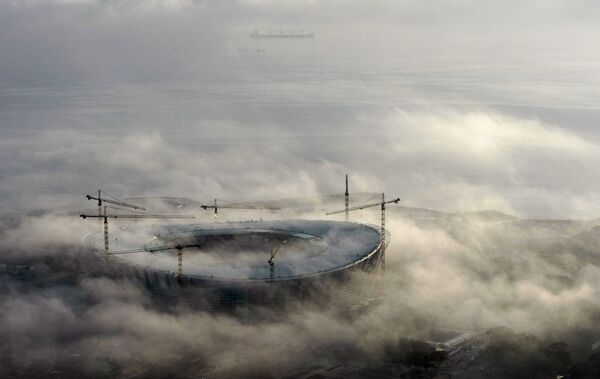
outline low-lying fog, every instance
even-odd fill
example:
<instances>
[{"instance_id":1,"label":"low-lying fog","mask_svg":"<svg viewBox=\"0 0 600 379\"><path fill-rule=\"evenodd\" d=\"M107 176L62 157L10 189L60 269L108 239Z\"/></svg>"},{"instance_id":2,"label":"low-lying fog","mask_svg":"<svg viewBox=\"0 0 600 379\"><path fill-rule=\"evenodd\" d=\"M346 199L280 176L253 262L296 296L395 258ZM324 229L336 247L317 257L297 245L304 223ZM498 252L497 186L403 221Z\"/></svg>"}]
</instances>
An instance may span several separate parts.
<instances>
[{"instance_id":1,"label":"low-lying fog","mask_svg":"<svg viewBox=\"0 0 600 379\"><path fill-rule=\"evenodd\" d=\"M433 326L481 331L506 326L480 360L494 362L498 375L583 375L599 357L590 355L598 336L600 276L598 256L600 203L599 172L600 70L598 5L583 0L517 1L329 1L52 1L0 0L0 211L2 215L0 251L0 376L72 377L259 376L309 375L327 367L367 367L400 364L432 377L438 370L407 357L408 339ZM217 198L235 202L294 199L344 191L344 174L350 173L350 193L379 192L401 197L404 208L389 207L388 225L392 238L386 262L386 290L382 301L352 318L332 309L294 309L285 318L266 315L257 322L182 309L157 309L146 293L128 280L90 276L86 270L94 253L81 244L82 236L99 228L95 220L80 220L77 214L95 207L83 197L101 188L122 198L141 196L176 196L207 204ZM272 218L322 218L324 209L344 207L341 197L322 205L277 211L222 211L221 220ZM254 28L314 32L315 38L302 40L253 40L248 37ZM353 220L378 224L377 210L354 212ZM211 211L195 210L200 222L213 222Z\"/></svg>"}]
</instances>

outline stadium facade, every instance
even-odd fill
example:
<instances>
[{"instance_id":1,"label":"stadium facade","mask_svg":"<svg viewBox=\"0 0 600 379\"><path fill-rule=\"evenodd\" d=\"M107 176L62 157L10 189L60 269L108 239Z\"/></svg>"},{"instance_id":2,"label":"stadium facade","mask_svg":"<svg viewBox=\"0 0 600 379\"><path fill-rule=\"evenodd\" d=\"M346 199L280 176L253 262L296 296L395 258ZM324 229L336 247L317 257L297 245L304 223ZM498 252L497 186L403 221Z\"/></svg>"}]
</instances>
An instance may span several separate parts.
<instances>
[{"instance_id":1,"label":"stadium facade","mask_svg":"<svg viewBox=\"0 0 600 379\"><path fill-rule=\"evenodd\" d=\"M150 293L154 299L164 304L182 304L205 310L241 312L255 306L263 306L271 308L284 307L292 302L301 301L332 302L350 308L365 305L376 299L381 289L381 279L384 250L381 244L380 229L372 225L332 221L291 220L287 221L259 221L207 224L172 225L126 228L119 232L121 249L114 251L107 259L107 267L134 279ZM100 236L89 235L85 243L99 248Z\"/></svg>"}]
</instances>

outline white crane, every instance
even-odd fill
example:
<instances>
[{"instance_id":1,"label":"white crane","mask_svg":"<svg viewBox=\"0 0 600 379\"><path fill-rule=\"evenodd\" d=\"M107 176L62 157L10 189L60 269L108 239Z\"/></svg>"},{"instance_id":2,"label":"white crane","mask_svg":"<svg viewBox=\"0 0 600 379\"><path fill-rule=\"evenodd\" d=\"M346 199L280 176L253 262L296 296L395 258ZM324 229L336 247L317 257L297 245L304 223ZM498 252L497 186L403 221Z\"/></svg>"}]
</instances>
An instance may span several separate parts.
<instances>
[{"instance_id":1,"label":"white crane","mask_svg":"<svg viewBox=\"0 0 600 379\"><path fill-rule=\"evenodd\" d=\"M116 199L112 199L102 198L102 193L104 192L100 190L98 190L98 196L96 197L90 195L86 195L87 200L98 200L99 214L101 214L102 210L101 208L103 204L103 202L112 204L125 207L131 208L139 210L146 210L146 208L133 204L124 202ZM103 193L107 194L106 192Z\"/></svg>"},{"instance_id":2,"label":"white crane","mask_svg":"<svg viewBox=\"0 0 600 379\"><path fill-rule=\"evenodd\" d=\"M348 212L363 209L377 206L381 206L381 216L380 239L382 255L382 265L385 269L385 250L386 246L385 223L385 214L386 204L394 203L397 204L400 200L400 198L396 198L392 200L386 201L384 192L381 195L381 201L373 203L369 203L355 206L349 208L347 207L342 210L338 210L326 213L328 215L336 214L345 212L347 216Z\"/></svg>"},{"instance_id":3,"label":"white crane","mask_svg":"<svg viewBox=\"0 0 600 379\"><path fill-rule=\"evenodd\" d=\"M260 207L240 204L241 203L234 203L218 204L218 201L223 202L223 200L214 199L214 205L201 205L201 208L206 209L214 209L214 222L217 223L218 221L218 209L222 208L229 209L260 209Z\"/></svg>"},{"instance_id":4,"label":"white crane","mask_svg":"<svg viewBox=\"0 0 600 379\"><path fill-rule=\"evenodd\" d=\"M138 219L161 218L183 218L188 219L196 217L192 215L183 215L151 214L142 213L124 214L107 214L107 207L104 205L103 214L98 215L88 214L83 214L79 215L84 219L89 218L104 218L104 238L105 254L110 255L109 245L108 230L108 219L110 218L119 219L117 218L126 219Z\"/></svg>"},{"instance_id":5,"label":"white crane","mask_svg":"<svg viewBox=\"0 0 600 379\"><path fill-rule=\"evenodd\" d=\"M86 195L87 200L97 200L98 210L98 216L103 216L102 215L102 209L103 203L107 203L119 206L121 206L138 210L146 210L145 208L134 204L124 202L118 199L106 192L98 189L98 193L97 197L90 195ZM99 226L102 227L102 221L100 217L99 218ZM102 197L102 193L112 198Z\"/></svg>"}]
</instances>

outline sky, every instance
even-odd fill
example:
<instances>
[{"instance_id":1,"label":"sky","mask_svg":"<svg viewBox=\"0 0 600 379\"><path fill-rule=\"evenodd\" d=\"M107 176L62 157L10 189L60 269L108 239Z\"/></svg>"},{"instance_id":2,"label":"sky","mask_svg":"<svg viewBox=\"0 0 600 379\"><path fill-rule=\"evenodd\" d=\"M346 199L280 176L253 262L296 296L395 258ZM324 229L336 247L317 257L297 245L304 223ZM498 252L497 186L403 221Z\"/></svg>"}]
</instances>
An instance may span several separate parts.
<instances>
[{"instance_id":1,"label":"sky","mask_svg":"<svg viewBox=\"0 0 600 379\"><path fill-rule=\"evenodd\" d=\"M216 197L235 200L259 200L342 191L344 173L350 173L355 191L384 192L401 196L407 205L451 211L494 209L531 218L595 218L599 214L596 159L598 154L598 88L597 5L592 1L532 1L528 2L460 1L381 1L374 4L358 1L222 1L1 1L0 8L0 125L2 162L0 192L4 212L73 204L73 199L99 187L123 195L175 195L205 201ZM297 29L317 33L314 39L291 41L253 40L247 37L255 27L262 30Z\"/></svg>"}]
</instances>

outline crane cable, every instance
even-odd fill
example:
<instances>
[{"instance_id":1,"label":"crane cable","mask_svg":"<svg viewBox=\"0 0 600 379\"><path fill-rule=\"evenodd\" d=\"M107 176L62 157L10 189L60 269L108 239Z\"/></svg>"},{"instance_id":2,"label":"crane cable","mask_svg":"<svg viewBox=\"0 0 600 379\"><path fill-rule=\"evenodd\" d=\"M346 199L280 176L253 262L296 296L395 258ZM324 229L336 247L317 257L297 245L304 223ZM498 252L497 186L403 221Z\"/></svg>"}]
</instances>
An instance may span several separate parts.
<instances>
[{"instance_id":1,"label":"crane cable","mask_svg":"<svg viewBox=\"0 0 600 379\"><path fill-rule=\"evenodd\" d=\"M356 207L360 206L372 200L374 200L380 197L382 195L378 194L371 197L359 203L355 204L348 208Z\"/></svg>"},{"instance_id":2,"label":"crane cable","mask_svg":"<svg viewBox=\"0 0 600 379\"><path fill-rule=\"evenodd\" d=\"M136 215L147 215L150 213L143 211L133 210L125 208L118 207L112 206L106 206L106 208L108 208L118 210L120 211L132 213Z\"/></svg>"},{"instance_id":3,"label":"crane cable","mask_svg":"<svg viewBox=\"0 0 600 379\"><path fill-rule=\"evenodd\" d=\"M100 192L106 195L107 195L114 200L122 202L124 202L124 201L109 193L103 190L100 190Z\"/></svg>"}]
</instances>

